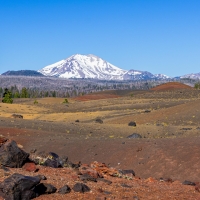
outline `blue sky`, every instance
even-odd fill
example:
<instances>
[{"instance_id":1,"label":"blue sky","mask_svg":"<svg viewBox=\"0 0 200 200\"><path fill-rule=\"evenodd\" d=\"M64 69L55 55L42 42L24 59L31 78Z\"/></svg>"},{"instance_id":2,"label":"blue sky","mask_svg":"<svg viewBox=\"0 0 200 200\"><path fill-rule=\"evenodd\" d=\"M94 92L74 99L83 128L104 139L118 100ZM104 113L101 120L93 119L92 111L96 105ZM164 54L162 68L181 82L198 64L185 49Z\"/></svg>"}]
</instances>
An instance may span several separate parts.
<instances>
[{"instance_id":1,"label":"blue sky","mask_svg":"<svg viewBox=\"0 0 200 200\"><path fill-rule=\"evenodd\" d=\"M174 76L200 72L200 0L68 0L0 0L0 74L9 70L17 70L26 69L37 70L77 53L84 54L94 54L119 67L125 69L132 69L148 71L154 73L162 73L173 77Z\"/></svg>"}]
</instances>

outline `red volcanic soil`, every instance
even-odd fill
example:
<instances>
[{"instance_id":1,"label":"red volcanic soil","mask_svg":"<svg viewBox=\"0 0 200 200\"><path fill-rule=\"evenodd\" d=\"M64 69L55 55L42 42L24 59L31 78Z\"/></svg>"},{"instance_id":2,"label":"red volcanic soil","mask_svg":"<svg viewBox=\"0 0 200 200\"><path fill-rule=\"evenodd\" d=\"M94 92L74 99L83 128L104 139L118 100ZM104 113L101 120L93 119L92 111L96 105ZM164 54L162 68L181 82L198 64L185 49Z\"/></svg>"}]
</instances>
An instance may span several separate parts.
<instances>
[{"instance_id":1,"label":"red volcanic soil","mask_svg":"<svg viewBox=\"0 0 200 200\"><path fill-rule=\"evenodd\" d=\"M120 96L113 94L100 94L94 93L96 94L90 94L82 96L75 97L74 100L83 101L95 100L104 99L112 98L116 98L120 97Z\"/></svg>"},{"instance_id":2,"label":"red volcanic soil","mask_svg":"<svg viewBox=\"0 0 200 200\"><path fill-rule=\"evenodd\" d=\"M41 131L12 128L6 128L0 127L0 133L13 139L19 144L21 144L26 152L28 148L34 148L34 144L38 143L38 150L42 147L47 150L53 150L60 155L62 153L69 155L70 161L75 161L77 157L81 158L89 164L93 160L105 161L108 167L110 163L118 162L113 167L120 166L124 161L126 164L122 169L134 169L136 175L133 179L116 177L105 175L104 178L112 182L111 184L101 181L93 182L87 181L85 184L91 188L91 191L83 194L72 191L68 194L62 195L57 193L42 195L36 198L39 200L52 200L73 199L82 200L86 199L90 200L107 199L160 199L164 200L173 199L189 199L196 200L200 199L200 189L198 183L196 189L194 186L184 185L180 182L187 180L197 182L199 177L199 161L198 157L199 153L200 142L199 138L189 138L154 140L135 140L125 139L121 141L105 140L87 140L81 141L76 138L66 140L57 138L60 136L50 133ZM52 184L58 189L67 184L71 188L78 182L80 182L78 171L70 168L63 168L57 169L41 166L37 166L38 172L28 172L21 168L9 168L9 174L18 173L30 176L43 175L47 177L47 180L42 182ZM179 176L180 174L185 175L177 181L174 175ZM145 174L145 178L139 178L142 170ZM4 176L0 177L0 182L7 178ZM47 139L49 134L51 134L51 140ZM98 158L102 153L103 155ZM0 197L0 200L4 199Z\"/></svg>"},{"instance_id":3,"label":"red volcanic soil","mask_svg":"<svg viewBox=\"0 0 200 200\"><path fill-rule=\"evenodd\" d=\"M168 83L162 84L151 89L151 90L156 91L165 90L180 89L191 89L193 88L189 86L178 82L170 82Z\"/></svg>"}]
</instances>

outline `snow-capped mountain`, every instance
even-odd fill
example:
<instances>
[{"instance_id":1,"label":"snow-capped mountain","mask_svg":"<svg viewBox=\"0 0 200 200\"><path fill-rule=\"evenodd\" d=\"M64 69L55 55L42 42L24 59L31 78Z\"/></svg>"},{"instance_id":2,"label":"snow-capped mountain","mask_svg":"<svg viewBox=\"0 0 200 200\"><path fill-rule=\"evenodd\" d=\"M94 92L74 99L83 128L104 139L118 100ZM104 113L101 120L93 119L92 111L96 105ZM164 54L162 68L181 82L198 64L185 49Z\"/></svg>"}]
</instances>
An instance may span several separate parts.
<instances>
[{"instance_id":1,"label":"snow-capped mountain","mask_svg":"<svg viewBox=\"0 0 200 200\"><path fill-rule=\"evenodd\" d=\"M123 76L123 80L144 80L151 79L155 78L153 74L149 72L145 71L131 70L127 71Z\"/></svg>"},{"instance_id":2,"label":"snow-capped mountain","mask_svg":"<svg viewBox=\"0 0 200 200\"><path fill-rule=\"evenodd\" d=\"M117 80L122 80L123 76L123 75L126 71L119 68L94 55L88 54L90 55L83 55L77 54L70 57L65 60L62 60L54 64L47 66L40 70L38 71L44 75L49 76L56 76L64 78L91 78L96 79Z\"/></svg>"},{"instance_id":3,"label":"snow-capped mountain","mask_svg":"<svg viewBox=\"0 0 200 200\"><path fill-rule=\"evenodd\" d=\"M154 75L151 73L146 71L132 70L127 71L115 66L108 62L96 56L91 54L87 55L76 54L64 60L62 60L51 65L49 65L38 71L39 72L46 76L54 76L64 78L88 78L106 80L140 80L159 79L163 79L170 78L165 75L157 74L159 75Z\"/></svg>"},{"instance_id":4,"label":"snow-capped mountain","mask_svg":"<svg viewBox=\"0 0 200 200\"><path fill-rule=\"evenodd\" d=\"M168 76L163 74L156 74L154 75L156 79L169 79L172 78Z\"/></svg>"},{"instance_id":5,"label":"snow-capped mountain","mask_svg":"<svg viewBox=\"0 0 200 200\"><path fill-rule=\"evenodd\" d=\"M200 79L200 73L190 73L192 74L189 74L185 75L179 77L181 78L185 78L196 79Z\"/></svg>"}]
</instances>

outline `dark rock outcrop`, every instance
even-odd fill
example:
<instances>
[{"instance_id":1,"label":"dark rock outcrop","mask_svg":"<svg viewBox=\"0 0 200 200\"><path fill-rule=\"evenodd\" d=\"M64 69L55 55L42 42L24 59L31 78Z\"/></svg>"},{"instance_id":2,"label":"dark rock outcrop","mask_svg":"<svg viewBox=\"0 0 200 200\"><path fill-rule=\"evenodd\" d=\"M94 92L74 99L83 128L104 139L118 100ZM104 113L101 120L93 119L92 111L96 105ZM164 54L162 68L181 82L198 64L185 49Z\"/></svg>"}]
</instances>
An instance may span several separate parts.
<instances>
[{"instance_id":1,"label":"dark rock outcrop","mask_svg":"<svg viewBox=\"0 0 200 200\"><path fill-rule=\"evenodd\" d=\"M86 185L82 183L76 183L73 188L74 191L77 192L84 193L85 192L89 192L90 190L90 188Z\"/></svg>"},{"instance_id":2,"label":"dark rock outcrop","mask_svg":"<svg viewBox=\"0 0 200 200\"><path fill-rule=\"evenodd\" d=\"M71 192L71 188L67 185L64 186L58 190L58 193L61 194L66 194Z\"/></svg>"},{"instance_id":3,"label":"dark rock outcrop","mask_svg":"<svg viewBox=\"0 0 200 200\"><path fill-rule=\"evenodd\" d=\"M130 122L129 122L128 126L132 126L136 127L136 122L132 121Z\"/></svg>"},{"instance_id":4,"label":"dark rock outcrop","mask_svg":"<svg viewBox=\"0 0 200 200\"><path fill-rule=\"evenodd\" d=\"M34 189L34 190L36 193L36 194L40 195L44 194L48 194L55 193L57 191L57 187L56 189L53 185L46 183L41 183L37 185Z\"/></svg>"},{"instance_id":5,"label":"dark rock outcrop","mask_svg":"<svg viewBox=\"0 0 200 200\"><path fill-rule=\"evenodd\" d=\"M99 118L98 118L94 121L97 123L103 124L103 120Z\"/></svg>"},{"instance_id":6,"label":"dark rock outcrop","mask_svg":"<svg viewBox=\"0 0 200 200\"><path fill-rule=\"evenodd\" d=\"M6 179L1 183L0 184L0 196L4 197L5 199L6 200L28 200L34 198L38 196L37 192L34 191L35 186L39 184L41 179L38 177L34 177L26 176L19 174L15 173Z\"/></svg>"},{"instance_id":7,"label":"dark rock outcrop","mask_svg":"<svg viewBox=\"0 0 200 200\"><path fill-rule=\"evenodd\" d=\"M135 176L135 172L131 169L132 170L119 170L119 171L122 175L133 174L131 175Z\"/></svg>"},{"instance_id":8,"label":"dark rock outcrop","mask_svg":"<svg viewBox=\"0 0 200 200\"><path fill-rule=\"evenodd\" d=\"M23 166L23 165L27 159L29 155L29 154L25 152L17 146L16 142L12 140L7 140L5 143L0 146L0 161L1 165L13 168L18 168Z\"/></svg>"},{"instance_id":9,"label":"dark rock outcrop","mask_svg":"<svg viewBox=\"0 0 200 200\"><path fill-rule=\"evenodd\" d=\"M181 184L185 185L189 185L194 186L196 185L196 183L186 180Z\"/></svg>"},{"instance_id":10,"label":"dark rock outcrop","mask_svg":"<svg viewBox=\"0 0 200 200\"><path fill-rule=\"evenodd\" d=\"M97 182L96 178L95 178L90 175L86 173L87 174L80 175L80 177L79 177L81 181L90 181Z\"/></svg>"},{"instance_id":11,"label":"dark rock outcrop","mask_svg":"<svg viewBox=\"0 0 200 200\"><path fill-rule=\"evenodd\" d=\"M134 133L126 137L129 138L142 138L142 136L140 134Z\"/></svg>"},{"instance_id":12,"label":"dark rock outcrop","mask_svg":"<svg viewBox=\"0 0 200 200\"><path fill-rule=\"evenodd\" d=\"M60 159L58 155L52 152L50 152L47 157L46 161L44 162L44 166L52 167L53 168L57 168L62 167L61 162L60 164Z\"/></svg>"}]
</instances>

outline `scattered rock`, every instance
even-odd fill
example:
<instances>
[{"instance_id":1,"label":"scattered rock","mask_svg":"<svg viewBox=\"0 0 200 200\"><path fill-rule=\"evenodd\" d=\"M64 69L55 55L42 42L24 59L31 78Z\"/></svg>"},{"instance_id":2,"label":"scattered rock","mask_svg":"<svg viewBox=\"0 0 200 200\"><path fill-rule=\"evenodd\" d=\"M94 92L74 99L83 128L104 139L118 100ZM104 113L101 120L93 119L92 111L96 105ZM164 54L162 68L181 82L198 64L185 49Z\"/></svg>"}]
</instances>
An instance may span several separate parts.
<instances>
[{"instance_id":1,"label":"scattered rock","mask_svg":"<svg viewBox=\"0 0 200 200\"><path fill-rule=\"evenodd\" d=\"M23 116L19 114L12 114L11 117L14 118L23 119Z\"/></svg>"},{"instance_id":2,"label":"scattered rock","mask_svg":"<svg viewBox=\"0 0 200 200\"><path fill-rule=\"evenodd\" d=\"M90 181L97 182L96 178L95 178L88 174L82 174L84 175L80 175L80 177L79 177L81 181Z\"/></svg>"},{"instance_id":3,"label":"scattered rock","mask_svg":"<svg viewBox=\"0 0 200 200\"><path fill-rule=\"evenodd\" d=\"M103 193L108 195L113 193L109 191L103 191Z\"/></svg>"},{"instance_id":4,"label":"scattered rock","mask_svg":"<svg viewBox=\"0 0 200 200\"><path fill-rule=\"evenodd\" d=\"M59 156L56 154L52 152L49 152L49 153L45 162L44 161L44 166L52 167L53 168L57 168L62 167L61 163L60 162Z\"/></svg>"},{"instance_id":5,"label":"scattered rock","mask_svg":"<svg viewBox=\"0 0 200 200\"><path fill-rule=\"evenodd\" d=\"M132 126L136 127L136 122L132 121L130 122L129 122L128 126Z\"/></svg>"},{"instance_id":6,"label":"scattered rock","mask_svg":"<svg viewBox=\"0 0 200 200\"><path fill-rule=\"evenodd\" d=\"M126 137L129 138L142 138L142 136L140 134L134 133Z\"/></svg>"},{"instance_id":7,"label":"scattered rock","mask_svg":"<svg viewBox=\"0 0 200 200\"><path fill-rule=\"evenodd\" d=\"M80 173L83 174L87 174L96 179L100 176L99 175L97 171L97 170L94 169L89 166L89 165L84 164L80 166L79 169Z\"/></svg>"},{"instance_id":8,"label":"scattered rock","mask_svg":"<svg viewBox=\"0 0 200 200\"><path fill-rule=\"evenodd\" d=\"M186 180L181 184L185 185L189 185L194 186L196 185L196 183Z\"/></svg>"},{"instance_id":9,"label":"scattered rock","mask_svg":"<svg viewBox=\"0 0 200 200\"><path fill-rule=\"evenodd\" d=\"M131 178L132 180L135 175L135 172L132 170L119 170L119 174L118 172L119 176L119 177L131 180Z\"/></svg>"},{"instance_id":10,"label":"scattered rock","mask_svg":"<svg viewBox=\"0 0 200 200\"><path fill-rule=\"evenodd\" d=\"M65 162L63 162L63 167L67 167L77 169L81 166L81 162L76 163L72 163L72 162L68 160Z\"/></svg>"},{"instance_id":11,"label":"scattered rock","mask_svg":"<svg viewBox=\"0 0 200 200\"><path fill-rule=\"evenodd\" d=\"M90 188L86 185L82 183L76 183L73 188L74 191L77 192L84 193L85 192L89 192L90 190Z\"/></svg>"},{"instance_id":12,"label":"scattered rock","mask_svg":"<svg viewBox=\"0 0 200 200\"><path fill-rule=\"evenodd\" d=\"M144 113L150 113L152 111L150 110L145 110Z\"/></svg>"},{"instance_id":13,"label":"scattered rock","mask_svg":"<svg viewBox=\"0 0 200 200\"><path fill-rule=\"evenodd\" d=\"M78 120L74 121L77 122L81 122Z\"/></svg>"},{"instance_id":14,"label":"scattered rock","mask_svg":"<svg viewBox=\"0 0 200 200\"><path fill-rule=\"evenodd\" d=\"M34 187L39 184L41 179L38 177L23 176L23 175L15 173L6 179L1 183L0 184L0 196L2 196L7 200L28 200L36 197L39 195L32 189L36 188Z\"/></svg>"},{"instance_id":15,"label":"scattered rock","mask_svg":"<svg viewBox=\"0 0 200 200\"><path fill-rule=\"evenodd\" d=\"M185 131L189 130L192 130L192 128L183 128L179 130L187 130Z\"/></svg>"},{"instance_id":16,"label":"scattered rock","mask_svg":"<svg viewBox=\"0 0 200 200\"><path fill-rule=\"evenodd\" d=\"M119 171L122 175L133 174L131 175L135 176L135 172L131 169L129 170L119 170Z\"/></svg>"},{"instance_id":17,"label":"scattered rock","mask_svg":"<svg viewBox=\"0 0 200 200\"><path fill-rule=\"evenodd\" d=\"M124 187L128 188L132 188L133 187L126 184L122 183L121 186Z\"/></svg>"},{"instance_id":18,"label":"scattered rock","mask_svg":"<svg viewBox=\"0 0 200 200\"><path fill-rule=\"evenodd\" d=\"M66 167L76 168L80 167L80 163L76 164L75 164L70 161L69 161L67 156L60 157L56 154L52 152L48 153L42 152L38 152L40 153L31 153L29 157L30 161L34 162L36 164L42 165L55 168Z\"/></svg>"},{"instance_id":19,"label":"scattered rock","mask_svg":"<svg viewBox=\"0 0 200 200\"><path fill-rule=\"evenodd\" d=\"M112 184L112 181L102 178L97 178L97 180L96 178L97 182L101 181L109 185Z\"/></svg>"},{"instance_id":20,"label":"scattered rock","mask_svg":"<svg viewBox=\"0 0 200 200\"><path fill-rule=\"evenodd\" d=\"M35 163L25 163L25 165L23 167L24 170L31 172L36 172L37 170Z\"/></svg>"},{"instance_id":21,"label":"scattered rock","mask_svg":"<svg viewBox=\"0 0 200 200\"><path fill-rule=\"evenodd\" d=\"M99 118L98 118L94 121L97 123L103 124L103 120Z\"/></svg>"},{"instance_id":22,"label":"scattered rock","mask_svg":"<svg viewBox=\"0 0 200 200\"><path fill-rule=\"evenodd\" d=\"M170 178L160 178L161 183L162 182L166 182L171 183L174 181Z\"/></svg>"},{"instance_id":23,"label":"scattered rock","mask_svg":"<svg viewBox=\"0 0 200 200\"><path fill-rule=\"evenodd\" d=\"M27 159L29 155L29 154L20 149L17 145L15 141L11 140L7 140L5 143L0 146L0 162L3 166L12 167L10 168L18 167L16 168L22 167L25 162Z\"/></svg>"},{"instance_id":24,"label":"scattered rock","mask_svg":"<svg viewBox=\"0 0 200 200\"><path fill-rule=\"evenodd\" d=\"M41 195L44 194L48 194L55 193L57 189L57 187L56 189L53 185L46 183L40 183L40 184L36 186L34 190L37 194Z\"/></svg>"},{"instance_id":25,"label":"scattered rock","mask_svg":"<svg viewBox=\"0 0 200 200\"><path fill-rule=\"evenodd\" d=\"M44 163L47 159L48 154L44 153L46 152L41 152L35 153L31 152L29 156L29 160L35 163L36 164L40 165L44 165Z\"/></svg>"},{"instance_id":26,"label":"scattered rock","mask_svg":"<svg viewBox=\"0 0 200 200\"><path fill-rule=\"evenodd\" d=\"M64 186L58 190L58 193L61 194L66 194L71 192L71 188L67 185Z\"/></svg>"},{"instance_id":27,"label":"scattered rock","mask_svg":"<svg viewBox=\"0 0 200 200\"><path fill-rule=\"evenodd\" d=\"M34 177L38 177L40 180L47 180L47 178L43 175L38 175Z\"/></svg>"},{"instance_id":28,"label":"scattered rock","mask_svg":"<svg viewBox=\"0 0 200 200\"><path fill-rule=\"evenodd\" d=\"M106 175L114 176L118 176L119 173L117 169L111 167L107 167L105 163L100 163L96 161L92 163L91 162L90 166L93 170L97 172L98 176L102 178Z\"/></svg>"}]
</instances>

